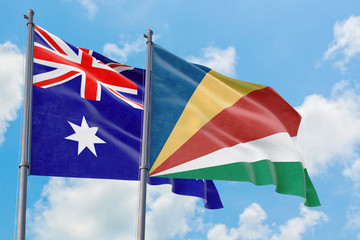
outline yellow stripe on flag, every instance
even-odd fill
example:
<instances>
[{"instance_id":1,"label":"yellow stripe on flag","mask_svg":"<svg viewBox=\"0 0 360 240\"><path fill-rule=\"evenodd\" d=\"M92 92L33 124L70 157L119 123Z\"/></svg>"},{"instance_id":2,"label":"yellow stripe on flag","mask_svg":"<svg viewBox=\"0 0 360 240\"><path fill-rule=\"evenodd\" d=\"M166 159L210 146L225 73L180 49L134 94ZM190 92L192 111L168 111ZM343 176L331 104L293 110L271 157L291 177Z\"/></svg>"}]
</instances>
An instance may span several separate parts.
<instances>
[{"instance_id":1,"label":"yellow stripe on flag","mask_svg":"<svg viewBox=\"0 0 360 240\"><path fill-rule=\"evenodd\" d=\"M211 70L205 76L194 92L171 133L151 169L150 173L156 169L160 165L207 123L209 121L220 112L236 103L240 98L255 90L264 88L267 86L242 81L230 78Z\"/></svg>"}]
</instances>

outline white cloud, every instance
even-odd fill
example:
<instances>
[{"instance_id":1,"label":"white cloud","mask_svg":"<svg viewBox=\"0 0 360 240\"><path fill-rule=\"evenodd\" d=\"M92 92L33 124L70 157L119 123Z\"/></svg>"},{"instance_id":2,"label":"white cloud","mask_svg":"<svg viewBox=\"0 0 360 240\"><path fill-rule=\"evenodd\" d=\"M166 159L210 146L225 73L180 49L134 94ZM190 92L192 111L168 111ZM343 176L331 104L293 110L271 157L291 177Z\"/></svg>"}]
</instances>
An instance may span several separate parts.
<instances>
[{"instance_id":1,"label":"white cloud","mask_svg":"<svg viewBox=\"0 0 360 240\"><path fill-rule=\"evenodd\" d=\"M75 0L80 3L80 5L86 9L88 14L88 17L92 20L98 10L98 7L94 0ZM71 0L62 0L65 1L73 1Z\"/></svg>"},{"instance_id":2,"label":"white cloud","mask_svg":"<svg viewBox=\"0 0 360 240\"><path fill-rule=\"evenodd\" d=\"M360 229L360 207L356 206L352 206L348 208L346 215L347 220L347 224L345 226L346 229Z\"/></svg>"},{"instance_id":3,"label":"white cloud","mask_svg":"<svg viewBox=\"0 0 360 240\"><path fill-rule=\"evenodd\" d=\"M52 178L44 188L41 199L36 203L35 208L30 210L29 219L31 219L29 226L32 239L50 239L54 240L61 239L75 240L88 239L134 239L136 235L136 206L137 186L135 182L126 182L102 180L80 179L73 179L67 180L63 178Z\"/></svg>"},{"instance_id":4,"label":"white cloud","mask_svg":"<svg viewBox=\"0 0 360 240\"><path fill-rule=\"evenodd\" d=\"M10 42L6 42L0 45L0 104L0 144L5 140L4 135L9 125L9 122L15 120L22 101L22 87L24 79L23 70L24 62L24 58L20 51L16 45Z\"/></svg>"},{"instance_id":5,"label":"white cloud","mask_svg":"<svg viewBox=\"0 0 360 240\"><path fill-rule=\"evenodd\" d=\"M314 226L328 221L328 218L326 214L320 211L312 210L304 206L300 206L300 216L293 218L289 220L283 225L279 226L280 234L274 234L271 238L271 240L289 240L287 239L296 240L301 240L303 235L308 231L312 229Z\"/></svg>"},{"instance_id":6,"label":"white cloud","mask_svg":"<svg viewBox=\"0 0 360 240\"><path fill-rule=\"evenodd\" d=\"M304 235L316 225L320 224L328 220L327 215L321 211L311 210L303 206L300 206L300 216L290 219L284 224L279 226L278 229L270 229L269 225L264 223L268 216L258 203L254 203L247 207L239 217L239 226L236 228L231 228L229 231L226 226L222 224L217 224L209 231L207 236L209 240L265 240L269 239L274 240L286 240L290 239L295 240L301 240L303 235ZM274 223L273 226L277 227Z\"/></svg>"},{"instance_id":7,"label":"white cloud","mask_svg":"<svg viewBox=\"0 0 360 240\"><path fill-rule=\"evenodd\" d=\"M66 239L71 240L91 240L106 239L113 240L118 239L131 240L136 238L138 195L138 182L107 180L52 178L43 190L41 198L29 212L29 239L46 240ZM149 186L146 234L148 240L158 240L181 236L198 226L199 221L195 215L197 198L179 196L172 193L169 186Z\"/></svg>"},{"instance_id":8,"label":"white cloud","mask_svg":"<svg viewBox=\"0 0 360 240\"><path fill-rule=\"evenodd\" d=\"M228 231L226 225L222 224L217 224L208 232L207 236L208 240L233 240L237 239L238 233L237 235L237 230L232 228L233 229L230 229L229 233L227 233Z\"/></svg>"},{"instance_id":9,"label":"white cloud","mask_svg":"<svg viewBox=\"0 0 360 240\"><path fill-rule=\"evenodd\" d=\"M122 45L121 49L117 44L111 43L106 43L103 48L103 51L106 56L121 63L126 63L129 55L134 52L136 53L144 51L146 47L145 40L144 38L139 38L135 41L129 43L121 41L120 44Z\"/></svg>"},{"instance_id":10,"label":"white cloud","mask_svg":"<svg viewBox=\"0 0 360 240\"><path fill-rule=\"evenodd\" d=\"M263 224L263 222L267 219L267 215L265 211L263 210L259 204L255 203L254 203L247 207L241 215L240 213L239 220L238 236L242 239L266 239L266 238L270 232L270 230L268 226Z\"/></svg>"},{"instance_id":11,"label":"white cloud","mask_svg":"<svg viewBox=\"0 0 360 240\"><path fill-rule=\"evenodd\" d=\"M95 15L95 14L98 10L98 8L96 4L93 0L78 0L78 1L88 12L90 18L92 19Z\"/></svg>"},{"instance_id":12,"label":"white cloud","mask_svg":"<svg viewBox=\"0 0 360 240\"><path fill-rule=\"evenodd\" d=\"M225 225L221 224L216 224L214 228L209 231L207 236L209 240L216 240L220 239L233 240L241 239L248 240L267 239L271 231L270 230L268 225L264 224L264 222L267 218L266 212L262 209L260 205L256 203L253 203L242 212L239 217L239 228L232 228L228 231Z\"/></svg>"},{"instance_id":13,"label":"white cloud","mask_svg":"<svg viewBox=\"0 0 360 240\"><path fill-rule=\"evenodd\" d=\"M296 108L302 116L302 120L299 131L298 137L298 141L303 153L306 166L311 174L314 175L325 172L328 167L336 163L348 164L354 162L358 157L356 152L356 148L360 142L360 100L359 87L356 86L351 88L348 81L342 81L334 85L331 97L327 98L323 96L315 94L308 96L300 107ZM348 171L345 173L350 176L351 172Z\"/></svg>"},{"instance_id":14,"label":"white cloud","mask_svg":"<svg viewBox=\"0 0 360 240\"><path fill-rule=\"evenodd\" d=\"M343 170L343 175L349 178L354 181L356 186L359 186L360 182L360 161L359 156L355 161L350 164L350 166L349 166Z\"/></svg>"},{"instance_id":15,"label":"white cloud","mask_svg":"<svg viewBox=\"0 0 360 240\"><path fill-rule=\"evenodd\" d=\"M192 197L182 196L176 195L171 192L170 185L164 186L149 186L150 191L147 200L148 204L147 219L147 229L152 230L147 232L147 239L164 239L173 238L177 236L180 237L192 230L198 228L202 221L200 210L196 208L196 203L199 199Z\"/></svg>"},{"instance_id":16,"label":"white cloud","mask_svg":"<svg viewBox=\"0 0 360 240\"><path fill-rule=\"evenodd\" d=\"M350 16L349 18L343 21L337 21L334 26L334 39L327 50L324 55L325 60L336 57L336 56L340 55L342 56L334 65L344 71L346 70L346 65L350 60L352 58L360 53L360 16Z\"/></svg>"},{"instance_id":17,"label":"white cloud","mask_svg":"<svg viewBox=\"0 0 360 240\"><path fill-rule=\"evenodd\" d=\"M235 67L236 61L236 52L235 48L231 46L225 49L221 49L217 47L211 46L206 48L202 49L202 55L204 56L198 57L191 56L187 58L187 62L188 61L206 66L213 69L218 72L222 74L226 75L230 77L235 77L236 75Z\"/></svg>"}]
</instances>

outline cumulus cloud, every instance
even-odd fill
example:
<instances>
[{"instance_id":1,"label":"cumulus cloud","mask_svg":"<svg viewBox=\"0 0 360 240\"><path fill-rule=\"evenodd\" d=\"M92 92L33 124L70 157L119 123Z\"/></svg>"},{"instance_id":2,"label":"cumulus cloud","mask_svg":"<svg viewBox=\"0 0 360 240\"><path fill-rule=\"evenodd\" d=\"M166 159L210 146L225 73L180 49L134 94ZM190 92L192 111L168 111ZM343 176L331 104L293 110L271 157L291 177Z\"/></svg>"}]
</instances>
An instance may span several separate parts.
<instances>
[{"instance_id":1,"label":"cumulus cloud","mask_svg":"<svg viewBox=\"0 0 360 240\"><path fill-rule=\"evenodd\" d=\"M170 192L170 185L161 187L157 186L149 186L149 190L150 190L147 201L148 208L147 215L147 229L152 230L147 233L147 239L175 239L183 236L190 231L196 229L201 228L202 221L201 217L201 210L196 207L197 198L176 195Z\"/></svg>"},{"instance_id":2,"label":"cumulus cloud","mask_svg":"<svg viewBox=\"0 0 360 240\"><path fill-rule=\"evenodd\" d=\"M284 224L278 227L280 232L275 234L271 237L271 240L289 240L287 239L296 240L301 240L304 234L315 226L324 222L328 222L328 218L326 214L320 211L312 210L308 208L301 205L300 208L300 216L293 218L289 220Z\"/></svg>"},{"instance_id":3,"label":"cumulus cloud","mask_svg":"<svg viewBox=\"0 0 360 240\"><path fill-rule=\"evenodd\" d=\"M303 206L300 206L300 216L288 220L285 224L281 225L275 229L271 229L265 222L267 215L258 203L253 203L240 214L239 219L239 226L236 228L227 229L225 225L221 224L217 224L209 231L207 236L209 240L263 240L267 239L276 240L286 240L290 239L295 240L301 240L303 235L317 225L327 221L328 219L327 215L321 211L311 210Z\"/></svg>"},{"instance_id":4,"label":"cumulus cloud","mask_svg":"<svg viewBox=\"0 0 360 240\"><path fill-rule=\"evenodd\" d=\"M191 56L187 58L188 61L199 64L209 67L222 74L226 75L230 77L235 77L236 75L235 67L236 63L236 50L235 48L231 46L225 49L221 49L217 47L213 46L208 46L210 47L204 48L202 50L202 56L200 57Z\"/></svg>"},{"instance_id":5,"label":"cumulus cloud","mask_svg":"<svg viewBox=\"0 0 360 240\"><path fill-rule=\"evenodd\" d=\"M118 61L121 63L126 63L128 59L128 56L132 53L138 53L144 51L146 47L144 38L139 38L135 41L130 43L121 41L120 43L121 47L120 48L117 44L111 43L106 43L103 48L103 51L106 56L110 58Z\"/></svg>"},{"instance_id":6,"label":"cumulus cloud","mask_svg":"<svg viewBox=\"0 0 360 240\"><path fill-rule=\"evenodd\" d=\"M209 240L217 240L221 239L232 240L242 239L246 240L267 239L270 233L269 226L263 223L266 220L267 216L266 212L262 209L260 205L256 203L252 203L249 207L245 208L244 212L239 216L239 228L232 228L228 231L226 226L222 224L217 224L209 231L207 236Z\"/></svg>"},{"instance_id":7,"label":"cumulus cloud","mask_svg":"<svg viewBox=\"0 0 360 240\"><path fill-rule=\"evenodd\" d=\"M54 240L66 239L70 240L75 239L134 239L136 235L136 206L137 186L135 182L125 183L117 181L82 179L76 179L52 178L43 190L41 199L37 202L34 208L30 210L29 219L31 219L29 224L30 236L34 239L50 239Z\"/></svg>"},{"instance_id":8,"label":"cumulus cloud","mask_svg":"<svg viewBox=\"0 0 360 240\"><path fill-rule=\"evenodd\" d=\"M346 71L346 65L352 58L360 53L360 16L350 16L349 18L343 21L338 21L335 23L333 32L334 34L334 39L329 46L328 50L325 52L324 57L325 60L333 58L340 55L341 56L339 60L335 62L335 66L339 67L342 71Z\"/></svg>"},{"instance_id":9,"label":"cumulus cloud","mask_svg":"<svg viewBox=\"0 0 360 240\"><path fill-rule=\"evenodd\" d=\"M9 125L9 122L15 120L22 101L22 89L24 78L23 72L24 60L23 54L20 51L16 45L10 42L6 42L0 45L0 104L0 145L4 140L4 135Z\"/></svg>"},{"instance_id":10,"label":"cumulus cloud","mask_svg":"<svg viewBox=\"0 0 360 240\"><path fill-rule=\"evenodd\" d=\"M355 86L351 87L349 81L342 81L334 85L331 96L327 98L321 95L315 94L308 96L300 107L296 108L302 116L302 120L299 131L298 137L298 141L304 155L305 163L309 171L312 175L316 175L325 172L328 167L336 163L349 164L355 164L355 160L359 159L356 152L356 148L360 142L360 100L359 87ZM349 177L355 176L355 172L358 173L359 168L355 168L344 172Z\"/></svg>"},{"instance_id":11,"label":"cumulus cloud","mask_svg":"<svg viewBox=\"0 0 360 240\"><path fill-rule=\"evenodd\" d=\"M247 208L246 208L242 214L240 214L239 219L239 226L241 226L237 229L239 230L238 235L241 239L257 239L266 238L266 237L270 232L270 230L268 226L262 223L266 220L267 216L266 212L262 209L260 205L256 203L254 203Z\"/></svg>"},{"instance_id":12,"label":"cumulus cloud","mask_svg":"<svg viewBox=\"0 0 360 240\"><path fill-rule=\"evenodd\" d=\"M124 239L136 239L138 182L106 180L52 178L43 190L41 199L29 211L29 239L46 240L54 240L61 239L73 240ZM147 225L146 232L147 239L160 240L184 235L198 225L199 221L196 216L196 203L198 199L189 197L179 196L172 193L169 186L149 186L148 199Z\"/></svg>"}]
</instances>

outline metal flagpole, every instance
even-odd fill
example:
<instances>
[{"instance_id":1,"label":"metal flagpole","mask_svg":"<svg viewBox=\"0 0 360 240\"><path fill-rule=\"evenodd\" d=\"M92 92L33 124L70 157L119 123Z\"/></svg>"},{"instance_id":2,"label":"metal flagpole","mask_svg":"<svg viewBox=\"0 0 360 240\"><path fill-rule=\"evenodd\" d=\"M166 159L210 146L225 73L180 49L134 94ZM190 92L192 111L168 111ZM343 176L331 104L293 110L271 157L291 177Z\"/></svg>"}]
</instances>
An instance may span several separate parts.
<instances>
[{"instance_id":1,"label":"metal flagpole","mask_svg":"<svg viewBox=\"0 0 360 240\"><path fill-rule=\"evenodd\" d=\"M33 21L34 11L30 9L28 12L28 16L24 15L24 17L28 20L27 25L28 30L27 37L27 48L26 55L25 76L24 98L23 115L22 141L21 154L21 161L19 165L20 171L19 192L18 213L17 236L17 240L25 240L26 210L27 184L27 179L29 166L30 152L30 134L31 128L30 124L31 120L31 111L32 87L33 65L33 55L34 33L34 25Z\"/></svg>"},{"instance_id":2,"label":"metal flagpole","mask_svg":"<svg viewBox=\"0 0 360 240\"><path fill-rule=\"evenodd\" d=\"M146 72L145 83L144 106L143 131L142 142L142 150L140 170L140 179L139 202L138 223L137 240L144 240L145 238L146 199L147 182L149 171L149 151L150 119L150 110L151 90L152 68L152 50L153 44L152 39L153 31L148 29L147 34L149 35L144 35L145 38L147 38L147 49Z\"/></svg>"}]
</instances>

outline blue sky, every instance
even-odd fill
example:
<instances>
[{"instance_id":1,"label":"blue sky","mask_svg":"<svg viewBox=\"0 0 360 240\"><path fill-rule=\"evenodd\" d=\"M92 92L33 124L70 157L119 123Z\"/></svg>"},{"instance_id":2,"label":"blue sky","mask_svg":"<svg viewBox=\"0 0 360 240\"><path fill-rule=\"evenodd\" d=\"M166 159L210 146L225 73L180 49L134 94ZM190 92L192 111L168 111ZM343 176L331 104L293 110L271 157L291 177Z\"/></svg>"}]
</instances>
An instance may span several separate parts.
<instances>
[{"instance_id":1,"label":"blue sky","mask_svg":"<svg viewBox=\"0 0 360 240\"><path fill-rule=\"evenodd\" d=\"M209 66L221 73L242 80L271 86L301 113L303 118L298 137L299 144L303 151L304 160L322 203L320 208L304 208L301 198L276 194L273 186L256 187L249 183L216 182L225 208L218 210L206 210L199 199L174 195L166 186L150 187L148 195L147 230L147 239L205 239L214 240L273 239L360 239L360 68L360 1L264 1L169 1L161 0L147 1L97 0L11 1L0 1L1 16L0 46L0 234L3 239L14 239L15 231L19 156L21 130L23 71L26 40L26 21L22 18L29 8L35 10L35 23L74 45L95 50L123 63L138 67L145 67L145 43L142 36L150 27L155 33L155 42L182 58ZM120 181L54 178L30 176L28 187L28 210L27 229L28 239L70 239L136 239L136 221L137 183Z\"/></svg>"}]
</instances>

